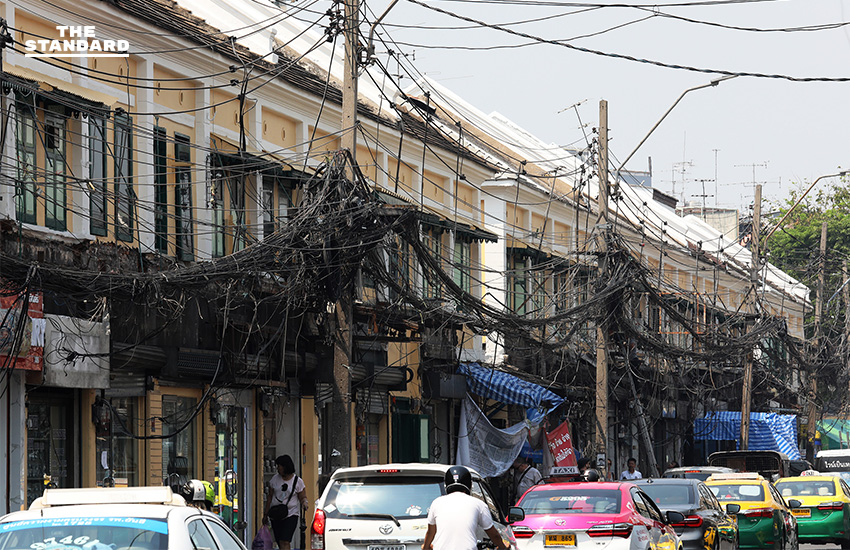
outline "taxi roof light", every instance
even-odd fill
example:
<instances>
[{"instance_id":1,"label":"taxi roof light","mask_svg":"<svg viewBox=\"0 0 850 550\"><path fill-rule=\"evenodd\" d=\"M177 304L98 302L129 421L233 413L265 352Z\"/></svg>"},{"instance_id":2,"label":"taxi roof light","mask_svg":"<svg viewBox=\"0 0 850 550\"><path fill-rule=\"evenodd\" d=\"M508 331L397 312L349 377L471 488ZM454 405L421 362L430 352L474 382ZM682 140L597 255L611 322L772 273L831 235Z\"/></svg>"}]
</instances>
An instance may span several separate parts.
<instances>
[{"instance_id":1,"label":"taxi roof light","mask_svg":"<svg viewBox=\"0 0 850 550\"><path fill-rule=\"evenodd\" d=\"M739 481L743 480L756 481L761 481L765 479L758 472L737 472L733 473L716 473L711 475L706 481L720 481L735 480Z\"/></svg>"},{"instance_id":2,"label":"taxi roof light","mask_svg":"<svg viewBox=\"0 0 850 550\"><path fill-rule=\"evenodd\" d=\"M169 486L152 486L150 487L138 487L76 488L46 489L41 497L34 501L29 509L36 509L60 506L95 504L155 504L179 506L186 506L185 499L181 496L173 493Z\"/></svg>"}]
</instances>

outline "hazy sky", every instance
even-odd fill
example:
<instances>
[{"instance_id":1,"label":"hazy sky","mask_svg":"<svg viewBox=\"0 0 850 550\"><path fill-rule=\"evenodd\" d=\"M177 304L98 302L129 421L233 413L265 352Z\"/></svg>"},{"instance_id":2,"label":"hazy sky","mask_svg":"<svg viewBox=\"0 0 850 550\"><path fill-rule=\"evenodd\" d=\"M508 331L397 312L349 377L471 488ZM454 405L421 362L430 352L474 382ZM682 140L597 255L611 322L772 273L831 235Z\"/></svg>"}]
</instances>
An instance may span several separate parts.
<instances>
[{"instance_id":1,"label":"hazy sky","mask_svg":"<svg viewBox=\"0 0 850 550\"><path fill-rule=\"evenodd\" d=\"M622 161L685 89L710 82L720 75L677 70L571 50L558 45L538 44L503 49L505 45L530 44L530 40L440 14L405 0L401 0L384 21L399 50L421 71L487 113L496 110L545 141L580 147L585 143L579 116L588 134L597 125L600 99L608 100L611 150ZM690 201L701 202L704 185L708 205L748 208L753 200L753 180L764 184L764 198L772 202L787 196L792 187L850 165L850 82L794 82L772 78L736 77L715 87L689 92L626 166L635 170L646 170L651 156L654 187ZM794 77L850 77L850 26L811 31L763 32L722 28L718 25L764 29L783 29L840 24L850 19L850 0L762 0L709 2L681 0L679 7L659 3L657 10L615 7L597 8L569 0L421 0L429 5L548 40L564 41L576 46L673 64L730 71L787 75ZM390 0L366 1L366 8L381 13ZM700 21L695 23L669 17L663 14ZM405 76L401 86L412 84Z\"/></svg>"}]
</instances>

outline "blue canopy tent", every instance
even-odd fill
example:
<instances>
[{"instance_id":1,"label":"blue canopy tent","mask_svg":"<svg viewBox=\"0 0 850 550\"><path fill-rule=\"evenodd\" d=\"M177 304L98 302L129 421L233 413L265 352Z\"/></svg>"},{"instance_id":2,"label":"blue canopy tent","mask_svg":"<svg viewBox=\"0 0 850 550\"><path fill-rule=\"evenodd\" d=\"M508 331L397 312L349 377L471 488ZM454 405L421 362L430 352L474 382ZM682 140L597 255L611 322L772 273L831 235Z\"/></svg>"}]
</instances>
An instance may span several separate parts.
<instances>
[{"instance_id":1,"label":"blue canopy tent","mask_svg":"<svg viewBox=\"0 0 850 550\"><path fill-rule=\"evenodd\" d=\"M543 417L563 402L564 398L539 385L529 382L507 373L484 367L476 363L465 363L460 365L456 373L466 375L468 391L477 395L507 404L519 405L526 409L528 420L533 423L539 423Z\"/></svg>"},{"instance_id":2,"label":"blue canopy tent","mask_svg":"<svg viewBox=\"0 0 850 550\"><path fill-rule=\"evenodd\" d=\"M797 430L797 415L783 415L772 413L750 413L749 450L772 450L782 452L792 460L799 460L801 456L798 445ZM715 441L734 440L738 446L740 441L741 411L715 411L707 413L704 418L696 419L694 429L694 439Z\"/></svg>"}]
</instances>

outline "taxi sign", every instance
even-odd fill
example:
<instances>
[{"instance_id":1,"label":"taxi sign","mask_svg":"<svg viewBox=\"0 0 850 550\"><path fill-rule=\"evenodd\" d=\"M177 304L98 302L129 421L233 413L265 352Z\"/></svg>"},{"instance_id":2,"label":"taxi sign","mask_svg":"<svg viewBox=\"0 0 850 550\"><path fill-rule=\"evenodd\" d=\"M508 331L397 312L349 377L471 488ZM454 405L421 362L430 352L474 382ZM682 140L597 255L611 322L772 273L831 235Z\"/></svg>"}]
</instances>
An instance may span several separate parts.
<instances>
[{"instance_id":1,"label":"taxi sign","mask_svg":"<svg viewBox=\"0 0 850 550\"><path fill-rule=\"evenodd\" d=\"M760 481L764 479L759 473L753 472L736 472L734 473L717 473L710 476L707 481L725 481L729 480L746 481Z\"/></svg>"},{"instance_id":2,"label":"taxi sign","mask_svg":"<svg viewBox=\"0 0 850 550\"><path fill-rule=\"evenodd\" d=\"M820 475L820 472L816 470L805 470L798 475L803 476L815 476Z\"/></svg>"},{"instance_id":3,"label":"taxi sign","mask_svg":"<svg viewBox=\"0 0 850 550\"><path fill-rule=\"evenodd\" d=\"M579 474L578 466L554 466L550 469L549 474L550 476L571 475L575 475Z\"/></svg>"}]
</instances>

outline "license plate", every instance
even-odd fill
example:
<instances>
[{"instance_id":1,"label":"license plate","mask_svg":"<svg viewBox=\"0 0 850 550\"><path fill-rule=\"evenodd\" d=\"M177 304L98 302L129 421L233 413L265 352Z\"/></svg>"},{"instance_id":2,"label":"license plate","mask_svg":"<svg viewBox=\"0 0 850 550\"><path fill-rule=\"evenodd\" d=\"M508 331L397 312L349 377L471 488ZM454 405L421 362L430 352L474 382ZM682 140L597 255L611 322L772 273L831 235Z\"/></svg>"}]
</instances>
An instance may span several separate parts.
<instances>
[{"instance_id":1,"label":"license plate","mask_svg":"<svg viewBox=\"0 0 850 550\"><path fill-rule=\"evenodd\" d=\"M811 510L807 508L803 509L799 508L794 508L796 509L792 509L792 514L797 517L811 517Z\"/></svg>"},{"instance_id":2,"label":"license plate","mask_svg":"<svg viewBox=\"0 0 850 550\"><path fill-rule=\"evenodd\" d=\"M369 545L366 550L406 550L406 545L402 544L395 545Z\"/></svg>"},{"instance_id":3,"label":"license plate","mask_svg":"<svg viewBox=\"0 0 850 550\"><path fill-rule=\"evenodd\" d=\"M575 534L571 533L566 534L547 534L545 537L545 546L576 546L576 539Z\"/></svg>"}]
</instances>

